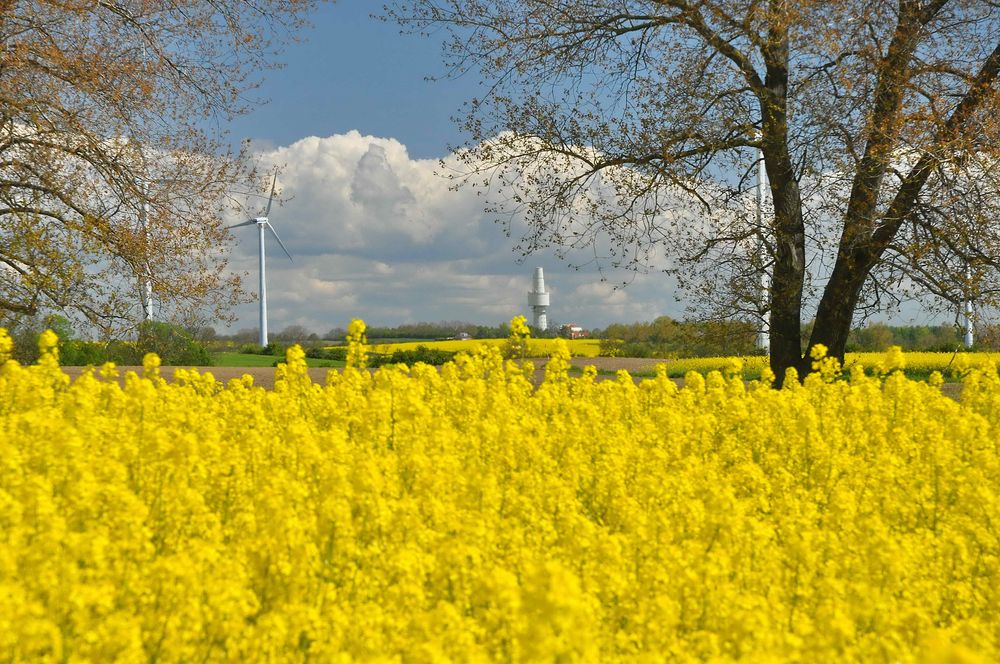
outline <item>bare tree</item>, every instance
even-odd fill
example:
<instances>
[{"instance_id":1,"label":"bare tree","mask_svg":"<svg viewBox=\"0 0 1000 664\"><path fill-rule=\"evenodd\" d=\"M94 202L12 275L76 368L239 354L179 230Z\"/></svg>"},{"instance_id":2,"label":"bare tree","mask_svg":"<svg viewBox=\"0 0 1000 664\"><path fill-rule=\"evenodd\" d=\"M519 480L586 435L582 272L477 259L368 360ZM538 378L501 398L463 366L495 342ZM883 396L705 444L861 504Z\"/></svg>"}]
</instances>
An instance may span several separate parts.
<instances>
[{"instance_id":1,"label":"bare tree","mask_svg":"<svg viewBox=\"0 0 1000 664\"><path fill-rule=\"evenodd\" d=\"M275 335L276 340L287 343L304 342L314 335L303 325L294 324L287 326Z\"/></svg>"},{"instance_id":2,"label":"bare tree","mask_svg":"<svg viewBox=\"0 0 1000 664\"><path fill-rule=\"evenodd\" d=\"M464 127L472 139L461 154L475 175L471 182L487 187L491 210L508 223L527 223L517 249L589 249L613 266L642 271L662 261L706 299L719 295L697 290L720 281L749 316L755 309L751 294L763 270L770 274L771 366L780 378L788 367L808 369L808 345L823 344L842 358L853 317L907 285L940 294L934 280L967 259L995 279L1000 251L990 217L956 222L954 189L946 183L993 175L997 141L997 75L1000 68L1000 7L994 0L511 0L396 0L387 13L412 32L447 31L446 62L453 76L475 69L488 81L483 97L469 101ZM762 151L774 212L759 226L746 209L758 149ZM804 309L816 301L815 325L806 349L800 339ZM984 196L991 186L962 196ZM683 200L698 200L698 212ZM978 203L962 198L967 209Z\"/></svg>"},{"instance_id":3,"label":"bare tree","mask_svg":"<svg viewBox=\"0 0 1000 664\"><path fill-rule=\"evenodd\" d=\"M133 0L12 0L0 2L0 313L31 315L46 308L75 312L105 331L135 323L139 301L139 281L149 281L161 306L181 319L194 309L210 309L214 317L226 317L230 305L243 296L238 279L226 274L226 239L219 216L236 191L263 187L245 151L234 153L224 147L224 123L247 108L261 72L272 65L277 46L294 36L305 15L319 0L168 0L157 2Z\"/></svg>"}]
</instances>

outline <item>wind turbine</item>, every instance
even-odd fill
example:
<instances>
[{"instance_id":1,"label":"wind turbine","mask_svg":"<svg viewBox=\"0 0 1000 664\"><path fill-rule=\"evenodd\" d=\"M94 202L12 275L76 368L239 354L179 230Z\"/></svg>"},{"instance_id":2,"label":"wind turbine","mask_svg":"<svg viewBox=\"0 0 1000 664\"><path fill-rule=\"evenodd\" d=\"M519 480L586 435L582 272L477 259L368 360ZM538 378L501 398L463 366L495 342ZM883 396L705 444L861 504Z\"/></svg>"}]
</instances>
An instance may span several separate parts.
<instances>
[{"instance_id":1,"label":"wind turbine","mask_svg":"<svg viewBox=\"0 0 1000 664\"><path fill-rule=\"evenodd\" d=\"M767 187L767 177L763 151L758 147L757 155L756 210L756 223L760 236L758 251L761 260L760 289L761 300L767 310L763 315L757 337L757 347L763 350L765 354L770 355L770 323L769 300L770 276L764 267L768 261L766 242L764 238L764 211L765 191Z\"/></svg>"},{"instance_id":2,"label":"wind turbine","mask_svg":"<svg viewBox=\"0 0 1000 664\"><path fill-rule=\"evenodd\" d=\"M154 319L154 311L153 290L149 264L142 267L142 272L139 277L139 291L140 295L143 321L149 321ZM150 208L148 200L149 196L148 180L142 179L140 186L142 201L139 213L139 225L142 236L144 242L148 242L148 223Z\"/></svg>"},{"instance_id":3,"label":"wind turbine","mask_svg":"<svg viewBox=\"0 0 1000 664\"><path fill-rule=\"evenodd\" d=\"M265 266L265 227L270 231L291 262L292 258L275 231L269 221L269 214L274 196L276 180L276 172L272 181L271 192L263 216L250 219L244 222L230 226L229 229L252 225L256 224L258 229L259 251L259 289L260 345L264 348L268 343Z\"/></svg>"}]
</instances>

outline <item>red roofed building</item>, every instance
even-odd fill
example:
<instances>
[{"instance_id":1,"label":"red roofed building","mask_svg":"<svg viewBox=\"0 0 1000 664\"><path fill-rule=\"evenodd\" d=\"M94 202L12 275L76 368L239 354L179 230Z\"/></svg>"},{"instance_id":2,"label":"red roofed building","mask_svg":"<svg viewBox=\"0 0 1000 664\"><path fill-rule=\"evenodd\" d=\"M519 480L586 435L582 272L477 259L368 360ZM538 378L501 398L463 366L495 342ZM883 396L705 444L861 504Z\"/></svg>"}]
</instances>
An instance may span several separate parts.
<instances>
[{"instance_id":1,"label":"red roofed building","mask_svg":"<svg viewBox=\"0 0 1000 664\"><path fill-rule=\"evenodd\" d=\"M560 336L569 339L573 339L586 338L590 336L589 332L577 324L570 323L561 326L560 331Z\"/></svg>"}]
</instances>

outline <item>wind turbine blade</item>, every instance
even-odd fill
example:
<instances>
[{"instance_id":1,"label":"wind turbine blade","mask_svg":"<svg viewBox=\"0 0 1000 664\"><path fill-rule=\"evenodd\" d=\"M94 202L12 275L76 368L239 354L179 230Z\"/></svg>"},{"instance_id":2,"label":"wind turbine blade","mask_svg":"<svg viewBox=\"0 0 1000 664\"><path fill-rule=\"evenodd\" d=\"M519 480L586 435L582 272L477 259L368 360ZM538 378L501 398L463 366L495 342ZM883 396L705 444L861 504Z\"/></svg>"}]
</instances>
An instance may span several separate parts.
<instances>
[{"instance_id":1,"label":"wind turbine blade","mask_svg":"<svg viewBox=\"0 0 1000 664\"><path fill-rule=\"evenodd\" d=\"M252 219L247 221L226 227L228 229L236 228L244 226L255 225L256 221Z\"/></svg>"},{"instance_id":2,"label":"wind turbine blade","mask_svg":"<svg viewBox=\"0 0 1000 664\"><path fill-rule=\"evenodd\" d=\"M281 247L291 262L293 260L292 257L269 222L266 225Z\"/></svg>"},{"instance_id":3,"label":"wind turbine blade","mask_svg":"<svg viewBox=\"0 0 1000 664\"><path fill-rule=\"evenodd\" d=\"M268 218L274 196L276 181L276 171L272 181L272 186L269 198L267 205L266 210L263 216Z\"/></svg>"}]
</instances>

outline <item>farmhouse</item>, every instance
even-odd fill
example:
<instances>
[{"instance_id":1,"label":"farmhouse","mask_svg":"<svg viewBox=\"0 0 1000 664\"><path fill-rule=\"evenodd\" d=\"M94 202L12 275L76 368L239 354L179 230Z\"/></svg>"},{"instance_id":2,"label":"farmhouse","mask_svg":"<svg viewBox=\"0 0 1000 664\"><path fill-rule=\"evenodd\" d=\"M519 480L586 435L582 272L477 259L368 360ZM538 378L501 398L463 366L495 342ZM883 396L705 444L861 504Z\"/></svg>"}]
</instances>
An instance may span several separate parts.
<instances>
[{"instance_id":1,"label":"farmhouse","mask_svg":"<svg viewBox=\"0 0 1000 664\"><path fill-rule=\"evenodd\" d=\"M589 332L580 326L574 323L571 323L560 326L560 336L569 339L575 339L586 338L590 336Z\"/></svg>"}]
</instances>

